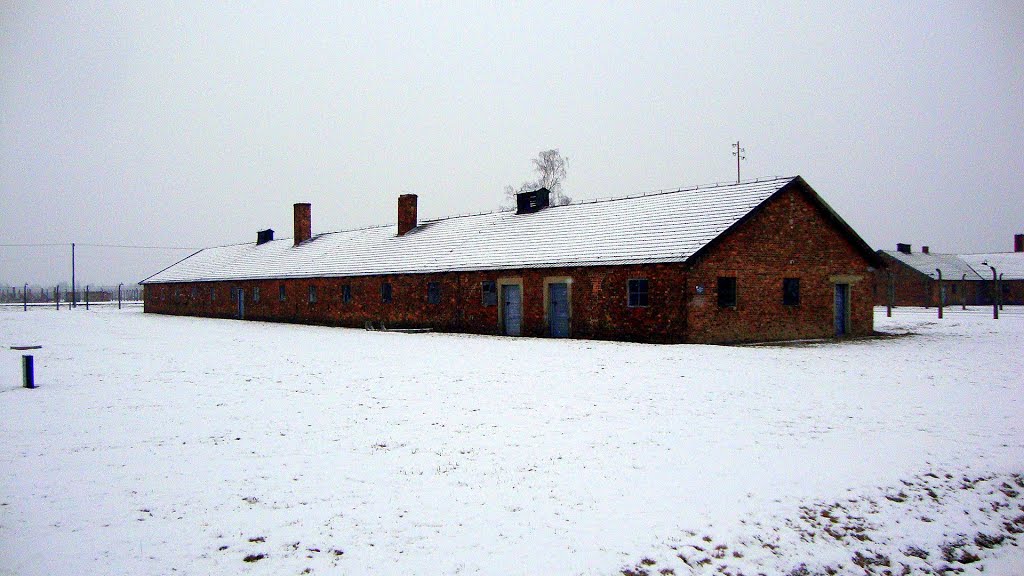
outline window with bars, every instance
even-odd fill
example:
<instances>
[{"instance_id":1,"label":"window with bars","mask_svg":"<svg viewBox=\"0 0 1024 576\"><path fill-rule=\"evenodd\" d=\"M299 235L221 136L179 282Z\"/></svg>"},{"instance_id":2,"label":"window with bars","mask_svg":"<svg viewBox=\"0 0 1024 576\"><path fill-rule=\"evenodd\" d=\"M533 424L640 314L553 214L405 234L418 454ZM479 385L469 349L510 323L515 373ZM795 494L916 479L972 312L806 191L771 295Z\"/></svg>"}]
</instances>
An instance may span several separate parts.
<instances>
[{"instance_id":1,"label":"window with bars","mask_svg":"<svg viewBox=\"0 0 1024 576\"><path fill-rule=\"evenodd\" d=\"M317 293L316 286L312 285L308 287L308 303L317 303Z\"/></svg>"},{"instance_id":2,"label":"window with bars","mask_svg":"<svg viewBox=\"0 0 1024 576\"><path fill-rule=\"evenodd\" d=\"M439 304L441 301L441 286L439 282L429 282L427 286L427 302L430 304Z\"/></svg>"},{"instance_id":3,"label":"window with bars","mask_svg":"<svg viewBox=\"0 0 1024 576\"><path fill-rule=\"evenodd\" d=\"M284 284L280 284L282 285L279 285L279 301L284 302L286 299L286 288Z\"/></svg>"},{"instance_id":4,"label":"window with bars","mask_svg":"<svg viewBox=\"0 0 1024 576\"><path fill-rule=\"evenodd\" d=\"M382 303L391 303L393 298L392 295L392 287L391 283L386 282L381 284L381 295Z\"/></svg>"},{"instance_id":5,"label":"window with bars","mask_svg":"<svg viewBox=\"0 0 1024 576\"><path fill-rule=\"evenodd\" d=\"M485 281L481 283L481 290L482 306L497 306L497 298L496 281Z\"/></svg>"},{"instance_id":6,"label":"window with bars","mask_svg":"<svg viewBox=\"0 0 1024 576\"><path fill-rule=\"evenodd\" d=\"M341 301L346 304L351 302L352 298L352 293L350 285L346 284L341 286Z\"/></svg>"},{"instance_id":7,"label":"window with bars","mask_svg":"<svg viewBox=\"0 0 1024 576\"><path fill-rule=\"evenodd\" d=\"M647 307L649 303L649 284L647 279L630 279L627 284L628 292L627 306L631 307Z\"/></svg>"}]
</instances>

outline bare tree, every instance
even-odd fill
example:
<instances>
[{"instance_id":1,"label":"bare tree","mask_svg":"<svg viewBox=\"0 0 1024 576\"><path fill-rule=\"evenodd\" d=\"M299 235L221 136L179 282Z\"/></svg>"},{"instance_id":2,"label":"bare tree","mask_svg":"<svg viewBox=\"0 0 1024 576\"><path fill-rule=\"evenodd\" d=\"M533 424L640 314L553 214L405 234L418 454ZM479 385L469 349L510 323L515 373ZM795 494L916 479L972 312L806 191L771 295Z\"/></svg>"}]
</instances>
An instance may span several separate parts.
<instances>
[{"instance_id":1,"label":"bare tree","mask_svg":"<svg viewBox=\"0 0 1024 576\"><path fill-rule=\"evenodd\" d=\"M571 203L573 199L564 193L563 185L567 174L566 168L568 159L561 156L558 148L539 152L538 157L533 159L534 169L538 175L538 179L533 181L526 181L517 189L510 185L504 187L506 207L515 205L515 194L523 192L533 191L541 188L546 188L551 192L550 201L552 205L566 205Z\"/></svg>"}]
</instances>

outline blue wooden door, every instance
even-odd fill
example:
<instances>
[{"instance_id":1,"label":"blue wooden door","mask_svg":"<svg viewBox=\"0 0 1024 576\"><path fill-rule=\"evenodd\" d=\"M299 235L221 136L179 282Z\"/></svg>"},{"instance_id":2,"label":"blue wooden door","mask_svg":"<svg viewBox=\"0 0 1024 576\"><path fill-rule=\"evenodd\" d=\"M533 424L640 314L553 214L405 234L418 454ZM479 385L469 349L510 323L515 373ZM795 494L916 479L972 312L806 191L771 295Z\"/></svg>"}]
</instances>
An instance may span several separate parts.
<instances>
[{"instance_id":1,"label":"blue wooden door","mask_svg":"<svg viewBox=\"0 0 1024 576\"><path fill-rule=\"evenodd\" d=\"M503 307L502 311L503 317L504 334L511 336L519 336L521 332L522 305L521 288L519 285L502 285L502 291Z\"/></svg>"},{"instance_id":2,"label":"blue wooden door","mask_svg":"<svg viewBox=\"0 0 1024 576\"><path fill-rule=\"evenodd\" d=\"M846 335L848 331L849 288L849 284L835 284L834 308L835 328L835 336L840 337Z\"/></svg>"},{"instance_id":3,"label":"blue wooden door","mask_svg":"<svg viewBox=\"0 0 1024 576\"><path fill-rule=\"evenodd\" d=\"M548 285L549 287L549 292L548 296L549 300L549 329L551 337L569 337L570 315L568 285L565 283L552 283Z\"/></svg>"}]
</instances>

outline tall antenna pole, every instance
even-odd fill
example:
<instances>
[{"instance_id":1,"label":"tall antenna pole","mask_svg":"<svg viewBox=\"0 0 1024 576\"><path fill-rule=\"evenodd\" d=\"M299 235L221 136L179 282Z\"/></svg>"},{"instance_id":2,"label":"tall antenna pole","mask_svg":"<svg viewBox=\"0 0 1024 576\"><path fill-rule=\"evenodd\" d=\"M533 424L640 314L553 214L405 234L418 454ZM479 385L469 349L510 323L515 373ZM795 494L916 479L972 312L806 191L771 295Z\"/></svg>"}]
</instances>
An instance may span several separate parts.
<instances>
[{"instance_id":1,"label":"tall antenna pole","mask_svg":"<svg viewBox=\"0 0 1024 576\"><path fill-rule=\"evenodd\" d=\"M737 183L740 183L740 161L747 158L743 155L745 152L745 148L740 147L740 141L738 141L732 145L733 150L732 155L737 157Z\"/></svg>"}]
</instances>

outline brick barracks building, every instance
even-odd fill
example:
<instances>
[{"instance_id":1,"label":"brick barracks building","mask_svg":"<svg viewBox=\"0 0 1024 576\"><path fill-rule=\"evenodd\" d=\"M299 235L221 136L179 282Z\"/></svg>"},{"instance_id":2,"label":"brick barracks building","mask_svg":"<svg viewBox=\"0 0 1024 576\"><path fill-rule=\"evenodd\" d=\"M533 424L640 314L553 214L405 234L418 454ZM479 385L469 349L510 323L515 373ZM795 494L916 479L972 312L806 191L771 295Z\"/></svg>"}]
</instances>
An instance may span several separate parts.
<instances>
[{"instance_id":1,"label":"brick barracks building","mask_svg":"<svg viewBox=\"0 0 1024 576\"><path fill-rule=\"evenodd\" d=\"M927 245L915 252L910 244L899 243L895 251L880 250L879 253L885 263L884 271L876 275L875 302L879 305L890 303L894 306L938 306L940 301L945 305L991 305L997 296L1001 304L1024 305L1024 234L1015 234L1014 239L1014 251L976 254L952 254L931 252ZM941 287L939 280L940 270L942 277Z\"/></svg>"},{"instance_id":2,"label":"brick barracks building","mask_svg":"<svg viewBox=\"0 0 1024 576\"><path fill-rule=\"evenodd\" d=\"M272 229L258 232L257 242L204 249L144 280L146 312L154 313L358 327L368 326L516 336L589 338L649 342L723 343L833 337L872 334L874 271L881 259L799 176L681 190L562 206L548 206L548 190L518 194L517 210L418 222L416 195L399 196L397 225L312 235L310 204L294 205L294 239L274 240Z\"/></svg>"}]
</instances>

